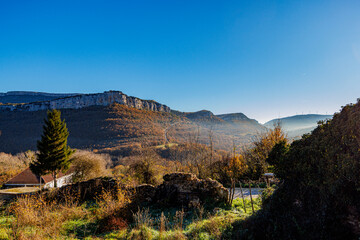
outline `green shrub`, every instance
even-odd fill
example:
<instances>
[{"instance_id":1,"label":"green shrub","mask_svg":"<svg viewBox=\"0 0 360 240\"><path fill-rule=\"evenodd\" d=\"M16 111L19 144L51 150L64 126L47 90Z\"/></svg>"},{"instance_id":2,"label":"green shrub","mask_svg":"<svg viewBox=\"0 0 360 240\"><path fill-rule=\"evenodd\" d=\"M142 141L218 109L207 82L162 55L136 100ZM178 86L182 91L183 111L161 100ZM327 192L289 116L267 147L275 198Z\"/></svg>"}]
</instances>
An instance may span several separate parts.
<instances>
[{"instance_id":1,"label":"green shrub","mask_svg":"<svg viewBox=\"0 0 360 240\"><path fill-rule=\"evenodd\" d=\"M360 235L360 228L358 223L360 208L360 136L359 132L360 126L360 99L356 104L350 104L344 107L341 112L334 115L333 119L326 122L321 122L317 128L310 134L305 135L299 140L293 142L289 148L285 143L280 143L274 147L269 159L274 166L275 175L280 178L281 182L271 198L264 198L265 205L263 209L245 222L238 224L233 237L241 239L358 239Z\"/></svg>"}]
</instances>

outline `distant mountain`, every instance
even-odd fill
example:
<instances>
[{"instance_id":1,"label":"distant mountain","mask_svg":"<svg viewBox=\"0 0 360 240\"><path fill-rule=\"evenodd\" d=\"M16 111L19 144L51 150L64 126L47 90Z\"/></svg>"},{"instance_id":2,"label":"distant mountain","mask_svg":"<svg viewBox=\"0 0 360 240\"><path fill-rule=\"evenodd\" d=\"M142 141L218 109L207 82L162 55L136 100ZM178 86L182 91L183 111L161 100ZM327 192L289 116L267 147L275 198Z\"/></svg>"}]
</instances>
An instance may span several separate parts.
<instances>
[{"instance_id":1,"label":"distant mountain","mask_svg":"<svg viewBox=\"0 0 360 240\"><path fill-rule=\"evenodd\" d=\"M216 129L222 133L232 137L235 140L244 138L249 140L245 143L250 143L253 141L254 137L263 133L268 129L254 119L248 118L245 114L241 113L231 113L227 114L215 115L226 123L218 125ZM241 141L236 143L241 144Z\"/></svg>"},{"instance_id":2,"label":"distant mountain","mask_svg":"<svg viewBox=\"0 0 360 240\"><path fill-rule=\"evenodd\" d=\"M191 120L192 121L203 124L213 124L224 123L224 121L215 115L210 111L206 110L200 110L202 111L192 112L181 112L178 115L185 117Z\"/></svg>"},{"instance_id":3,"label":"distant mountain","mask_svg":"<svg viewBox=\"0 0 360 240\"><path fill-rule=\"evenodd\" d=\"M231 122L236 123L234 122L251 120L253 119L248 118L245 114L241 113L228 113L230 114L225 114L215 115L218 117L224 120L224 121ZM255 119L254 121L256 121Z\"/></svg>"},{"instance_id":4,"label":"distant mountain","mask_svg":"<svg viewBox=\"0 0 360 240\"><path fill-rule=\"evenodd\" d=\"M265 127L253 119L248 118L245 114L241 113L233 113L227 114L215 115L210 111L206 110L202 110L197 112L177 112L178 115L185 117L190 120L194 123L207 129L215 133L225 135L233 140L239 145L245 145L250 143L256 135L260 134L266 131L266 127Z\"/></svg>"},{"instance_id":5,"label":"distant mountain","mask_svg":"<svg viewBox=\"0 0 360 240\"><path fill-rule=\"evenodd\" d=\"M81 94L73 93L65 93L61 94L53 93L38 92L24 91L11 91L4 93L0 93L0 103L4 104L11 103L27 103L43 101L48 101L56 99L61 98L78 95L80 95Z\"/></svg>"},{"instance_id":6,"label":"distant mountain","mask_svg":"<svg viewBox=\"0 0 360 240\"><path fill-rule=\"evenodd\" d=\"M92 149L102 152L106 151L112 154L123 155L135 146L152 145L162 144L168 141L172 142L197 141L208 145L211 136L215 149L230 149L234 140L237 145L245 145L250 143L256 134L267 129L256 121L247 117L242 113L215 115L211 112L206 110L195 112L183 112L172 110L167 106L151 100L144 100L126 95L118 91L111 91L96 94L59 94L28 92L11 92L0 94L3 102L13 102L9 104L0 104L0 152L8 152L15 153L23 151L36 149L36 141L40 139L42 131L43 120L46 116L46 110L54 108L60 109L69 129L69 143L71 147L83 149ZM34 99L46 99L43 101L32 102Z\"/></svg>"},{"instance_id":7,"label":"distant mountain","mask_svg":"<svg viewBox=\"0 0 360 240\"><path fill-rule=\"evenodd\" d=\"M265 123L264 126L271 128L279 121L283 130L287 133L289 137L294 138L299 137L306 133L310 133L317 125L317 122L332 118L334 116L330 115L310 114L306 114L308 115L297 115L283 118L275 119L272 120Z\"/></svg>"}]
</instances>

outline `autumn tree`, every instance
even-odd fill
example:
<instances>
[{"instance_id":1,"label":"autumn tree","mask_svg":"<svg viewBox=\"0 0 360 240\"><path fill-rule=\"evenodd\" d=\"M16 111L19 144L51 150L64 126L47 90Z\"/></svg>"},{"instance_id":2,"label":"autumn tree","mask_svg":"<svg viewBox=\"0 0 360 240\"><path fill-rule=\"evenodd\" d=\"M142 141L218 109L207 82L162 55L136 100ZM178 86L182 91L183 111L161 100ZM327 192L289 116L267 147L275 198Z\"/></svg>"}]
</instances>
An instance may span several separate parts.
<instances>
[{"instance_id":1,"label":"autumn tree","mask_svg":"<svg viewBox=\"0 0 360 240\"><path fill-rule=\"evenodd\" d=\"M103 155L85 151L81 151L74 154L72 162L73 170L74 168L74 173L73 178L74 182L84 181L98 177L109 175L108 174L107 166L111 160L109 156Z\"/></svg>"},{"instance_id":2,"label":"autumn tree","mask_svg":"<svg viewBox=\"0 0 360 240\"><path fill-rule=\"evenodd\" d=\"M34 173L38 175L42 175L50 173L53 177L54 181L54 187L57 187L57 176L59 172L64 172L68 170L70 166L71 162L70 157L74 151L67 145L67 139L69 135L66 125L65 120L61 120L61 112L55 109L47 112L47 118L43 127L43 135L41 136L41 140L37 142L37 148L39 152L37 155L37 159L30 164L30 168Z\"/></svg>"},{"instance_id":3,"label":"autumn tree","mask_svg":"<svg viewBox=\"0 0 360 240\"><path fill-rule=\"evenodd\" d=\"M265 172L269 170L269 164L266 160L270 152L275 145L280 142L283 141L287 142L287 135L283 132L281 127L278 122L274 127L274 128L270 130L266 133L262 135L253 143L253 147L245 151L245 157L248 167L248 172L247 174L250 179L259 179Z\"/></svg>"},{"instance_id":4,"label":"autumn tree","mask_svg":"<svg viewBox=\"0 0 360 240\"><path fill-rule=\"evenodd\" d=\"M227 170L229 175L232 179L237 180L241 178L245 172L247 168L247 166L244 157L241 155L235 155L235 156L229 159L229 162Z\"/></svg>"},{"instance_id":5,"label":"autumn tree","mask_svg":"<svg viewBox=\"0 0 360 240\"><path fill-rule=\"evenodd\" d=\"M231 185L230 198L230 202L231 204L234 197L236 181L240 179L243 175L245 172L247 168L244 157L241 155L235 155L234 157L230 158L227 169L229 175L231 179Z\"/></svg>"},{"instance_id":6,"label":"autumn tree","mask_svg":"<svg viewBox=\"0 0 360 240\"><path fill-rule=\"evenodd\" d=\"M141 149L140 155L139 155L137 160L135 160L135 162L131 164L129 169L140 184L155 184L157 183L156 174L157 176L157 171L155 163L159 158L159 157L153 150L147 149Z\"/></svg>"}]
</instances>

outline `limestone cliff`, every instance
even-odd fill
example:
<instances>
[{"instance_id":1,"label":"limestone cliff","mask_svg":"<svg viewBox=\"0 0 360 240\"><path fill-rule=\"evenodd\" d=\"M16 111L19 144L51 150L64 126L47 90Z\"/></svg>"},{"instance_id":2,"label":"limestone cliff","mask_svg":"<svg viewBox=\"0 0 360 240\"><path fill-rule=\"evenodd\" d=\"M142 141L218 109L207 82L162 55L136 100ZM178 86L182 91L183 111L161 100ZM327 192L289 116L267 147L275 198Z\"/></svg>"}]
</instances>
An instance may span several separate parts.
<instances>
[{"instance_id":1,"label":"limestone cliff","mask_svg":"<svg viewBox=\"0 0 360 240\"><path fill-rule=\"evenodd\" d=\"M139 109L164 112L170 112L170 108L165 105L149 100L144 100L134 97L126 95L119 91L107 91L107 92L95 94L84 94L73 96L65 97L47 101L37 102L22 104L10 104L0 105L0 111L35 111L51 109L78 109L87 107L92 106L107 106L112 104L117 103L125 105L129 107L133 107Z\"/></svg>"}]
</instances>

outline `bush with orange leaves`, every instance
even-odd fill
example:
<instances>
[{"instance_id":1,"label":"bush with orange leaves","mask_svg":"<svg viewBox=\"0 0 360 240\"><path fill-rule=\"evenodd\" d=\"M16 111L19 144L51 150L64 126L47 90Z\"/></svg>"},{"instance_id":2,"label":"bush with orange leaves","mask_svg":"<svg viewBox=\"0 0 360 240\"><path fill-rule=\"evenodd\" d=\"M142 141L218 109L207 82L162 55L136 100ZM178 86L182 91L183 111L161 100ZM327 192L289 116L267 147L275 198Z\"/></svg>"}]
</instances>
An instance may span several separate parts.
<instances>
[{"instance_id":1,"label":"bush with orange leaves","mask_svg":"<svg viewBox=\"0 0 360 240\"><path fill-rule=\"evenodd\" d=\"M228 156L224 157L220 160L213 163L210 167L212 174L212 178L217 180L223 184L224 185L231 187L236 179L237 180L243 179L248 169L248 167L246 163L246 160L243 155L235 155L234 157L230 157Z\"/></svg>"},{"instance_id":2,"label":"bush with orange leaves","mask_svg":"<svg viewBox=\"0 0 360 240\"><path fill-rule=\"evenodd\" d=\"M98 206L96 215L100 218L115 214L117 210L121 209L129 203L130 203L130 199L128 193L123 189L119 187L118 187L115 194L112 192L103 190L101 194L97 199L96 202Z\"/></svg>"},{"instance_id":3,"label":"bush with orange leaves","mask_svg":"<svg viewBox=\"0 0 360 240\"><path fill-rule=\"evenodd\" d=\"M132 216L131 211L129 207L130 202L129 193L124 189L118 187L115 193L108 191L103 191L101 195L97 198L96 202L98 206L95 215L99 223L99 232L105 232L124 229L128 227L128 223Z\"/></svg>"},{"instance_id":4,"label":"bush with orange leaves","mask_svg":"<svg viewBox=\"0 0 360 240\"><path fill-rule=\"evenodd\" d=\"M26 195L21 197L20 197L14 202L10 205L9 211L16 216L16 221L18 225L27 226L33 225L33 226L41 224L43 224L45 219L43 218L47 215L45 213L48 209L48 205L44 199L40 197L30 196L31 195Z\"/></svg>"},{"instance_id":5,"label":"bush with orange leaves","mask_svg":"<svg viewBox=\"0 0 360 240\"><path fill-rule=\"evenodd\" d=\"M256 180L260 179L264 173L272 170L270 164L266 160L270 152L274 146L278 143L283 141L288 142L286 134L282 130L279 123L273 127L275 128L259 136L257 140L254 141L252 147L245 151L244 155L248 166L248 170L246 174L248 179Z\"/></svg>"}]
</instances>

